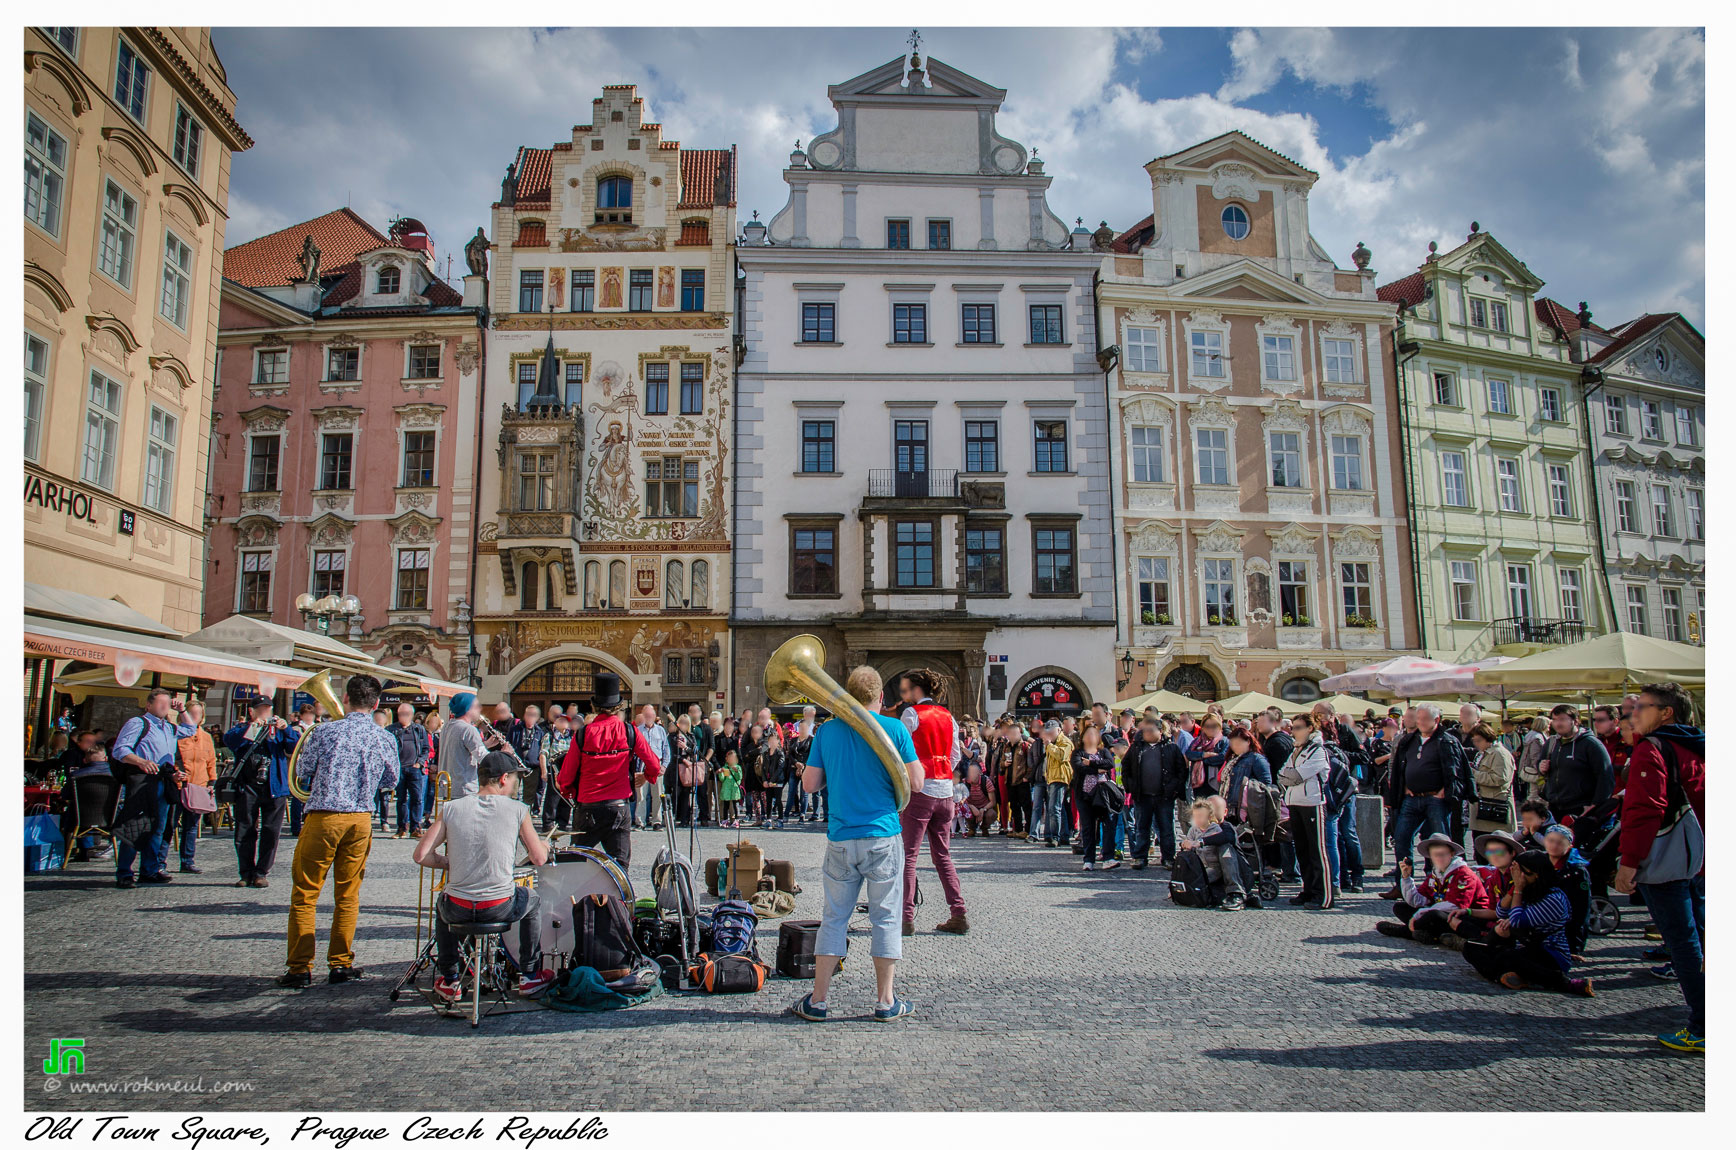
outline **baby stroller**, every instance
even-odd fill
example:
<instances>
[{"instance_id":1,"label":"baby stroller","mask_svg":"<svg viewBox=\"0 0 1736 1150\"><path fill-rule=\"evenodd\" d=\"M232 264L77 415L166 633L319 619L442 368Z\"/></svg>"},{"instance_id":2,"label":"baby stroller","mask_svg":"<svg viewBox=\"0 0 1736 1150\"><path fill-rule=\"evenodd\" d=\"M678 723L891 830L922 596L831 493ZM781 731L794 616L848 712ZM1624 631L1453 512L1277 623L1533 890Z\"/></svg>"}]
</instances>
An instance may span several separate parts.
<instances>
[{"instance_id":1,"label":"baby stroller","mask_svg":"<svg viewBox=\"0 0 1736 1150\"><path fill-rule=\"evenodd\" d=\"M1267 863L1278 858L1280 844L1289 840L1288 812L1281 800L1282 792L1270 785L1250 780L1243 789L1243 820L1238 826L1237 846L1247 865L1250 894L1256 889L1263 903L1278 898L1280 869Z\"/></svg>"},{"instance_id":2,"label":"baby stroller","mask_svg":"<svg viewBox=\"0 0 1736 1150\"><path fill-rule=\"evenodd\" d=\"M1250 895L1257 894L1262 904L1268 904L1277 898L1280 892L1279 870L1265 866L1263 846L1249 825L1245 823L1237 827L1236 849L1242 861L1244 882Z\"/></svg>"},{"instance_id":3,"label":"baby stroller","mask_svg":"<svg viewBox=\"0 0 1736 1150\"><path fill-rule=\"evenodd\" d=\"M1586 859L1591 888L1586 924L1587 933L1596 937L1606 937L1620 928L1622 917L1619 907L1609 896L1609 887L1619 863L1620 811L1623 799L1619 792L1573 822L1574 846Z\"/></svg>"}]
</instances>

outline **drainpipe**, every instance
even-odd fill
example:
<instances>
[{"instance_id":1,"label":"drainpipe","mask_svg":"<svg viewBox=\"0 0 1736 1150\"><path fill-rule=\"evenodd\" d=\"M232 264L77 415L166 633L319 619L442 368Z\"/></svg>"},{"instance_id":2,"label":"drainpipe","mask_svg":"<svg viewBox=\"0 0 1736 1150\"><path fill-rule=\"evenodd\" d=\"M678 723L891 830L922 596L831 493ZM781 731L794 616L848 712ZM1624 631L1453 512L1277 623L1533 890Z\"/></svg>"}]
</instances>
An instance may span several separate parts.
<instances>
[{"instance_id":1,"label":"drainpipe","mask_svg":"<svg viewBox=\"0 0 1736 1150\"><path fill-rule=\"evenodd\" d=\"M1592 436L1592 394L1604 386L1605 379L1601 370L1589 365L1582 367L1581 377L1584 412L1584 434L1587 456L1588 477L1598 545L1595 549L1600 573L1605 590L1608 609L1608 626L1611 631L1620 630L1613 585L1607 562L1607 540L1602 513L1601 495L1596 476L1596 451Z\"/></svg>"},{"instance_id":2,"label":"drainpipe","mask_svg":"<svg viewBox=\"0 0 1736 1150\"><path fill-rule=\"evenodd\" d=\"M1407 343L1402 340L1404 307L1401 303L1398 309L1398 320L1392 333L1401 413L1400 430L1405 479L1412 507L1416 506L1418 489L1415 479L1410 429L1411 406L1409 396L1407 364L1421 353L1420 345L1413 341ZM1424 621L1422 602L1422 578L1417 525L1413 517L1408 531L1413 568L1414 613L1419 643L1426 657L1431 653Z\"/></svg>"},{"instance_id":3,"label":"drainpipe","mask_svg":"<svg viewBox=\"0 0 1736 1150\"><path fill-rule=\"evenodd\" d=\"M477 662L478 651L475 638L475 618L478 608L476 592L480 530L480 494L483 453L483 431L486 408L486 367L488 308L485 302L476 312L478 336L478 375L477 424L472 478L470 567L468 581L468 601L470 605L470 619L465 626L467 649L466 661L468 670L466 681L471 686L480 686Z\"/></svg>"},{"instance_id":4,"label":"drainpipe","mask_svg":"<svg viewBox=\"0 0 1736 1150\"><path fill-rule=\"evenodd\" d=\"M1115 499L1116 473L1113 448L1118 434L1118 415L1114 412L1110 384L1110 373L1120 356L1119 345L1111 345L1105 349L1102 341L1101 266L1093 274L1094 329L1095 357L1103 373L1106 422L1106 461L1109 504L1109 521L1108 528L1114 616L1117 620L1117 643L1123 638L1119 621L1122 616L1117 555L1118 528L1115 513Z\"/></svg>"},{"instance_id":5,"label":"drainpipe","mask_svg":"<svg viewBox=\"0 0 1736 1150\"><path fill-rule=\"evenodd\" d=\"M731 483L730 542L731 568L728 639L729 684L725 688L726 701L732 712L736 699L732 693L736 668L736 630L733 613L736 565L739 561L736 517L739 495L739 444L736 429L739 425L739 374L745 355L744 308L745 302L745 278L739 265L739 250L732 236L731 248L732 290L734 294L735 311L731 352L731 411L736 413L731 419ZM743 354L737 354L738 345Z\"/></svg>"}]
</instances>

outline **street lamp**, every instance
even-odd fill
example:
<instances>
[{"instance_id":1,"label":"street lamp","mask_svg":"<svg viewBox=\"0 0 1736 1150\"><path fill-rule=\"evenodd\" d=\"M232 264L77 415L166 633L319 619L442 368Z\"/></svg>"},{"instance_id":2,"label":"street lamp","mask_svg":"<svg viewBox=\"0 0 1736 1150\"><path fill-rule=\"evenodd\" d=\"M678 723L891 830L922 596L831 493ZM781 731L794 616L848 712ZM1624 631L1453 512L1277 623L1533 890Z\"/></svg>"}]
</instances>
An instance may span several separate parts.
<instances>
[{"instance_id":1,"label":"street lamp","mask_svg":"<svg viewBox=\"0 0 1736 1150\"><path fill-rule=\"evenodd\" d=\"M1120 679L1120 685L1125 686L1133 678L1134 659L1130 651L1124 651L1120 661L1121 674Z\"/></svg>"},{"instance_id":2,"label":"street lamp","mask_svg":"<svg viewBox=\"0 0 1736 1150\"><path fill-rule=\"evenodd\" d=\"M310 593L303 593L296 598L295 605L304 620L304 629L317 630L322 634L329 634L334 621L347 623L349 636L359 639L362 616L362 604L358 597L352 594L341 595L331 594L317 598Z\"/></svg>"}]
</instances>

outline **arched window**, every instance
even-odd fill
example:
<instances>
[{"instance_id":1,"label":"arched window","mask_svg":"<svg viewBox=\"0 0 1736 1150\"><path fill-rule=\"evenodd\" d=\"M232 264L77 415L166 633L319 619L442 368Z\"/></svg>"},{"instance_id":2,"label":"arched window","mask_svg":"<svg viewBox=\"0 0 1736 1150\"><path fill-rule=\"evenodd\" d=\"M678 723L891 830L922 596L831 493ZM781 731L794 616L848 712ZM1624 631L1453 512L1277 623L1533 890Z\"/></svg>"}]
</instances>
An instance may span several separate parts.
<instances>
[{"instance_id":1,"label":"arched window","mask_svg":"<svg viewBox=\"0 0 1736 1150\"><path fill-rule=\"evenodd\" d=\"M685 575L683 564L678 560L671 560L666 564L665 581L665 604L667 608L678 609L685 607Z\"/></svg>"},{"instance_id":2,"label":"arched window","mask_svg":"<svg viewBox=\"0 0 1736 1150\"><path fill-rule=\"evenodd\" d=\"M586 609L597 609L600 600L602 571L600 562L592 560L586 562L584 569L583 584L583 604Z\"/></svg>"},{"instance_id":3,"label":"arched window","mask_svg":"<svg viewBox=\"0 0 1736 1150\"><path fill-rule=\"evenodd\" d=\"M610 563L609 572L609 586L607 602L611 608L625 609L627 605L627 566L624 560L615 560Z\"/></svg>"},{"instance_id":4,"label":"arched window","mask_svg":"<svg viewBox=\"0 0 1736 1150\"><path fill-rule=\"evenodd\" d=\"M1279 688L1279 696L1290 703L1310 703L1323 697L1318 682L1305 676L1299 675L1285 681Z\"/></svg>"},{"instance_id":5,"label":"arched window","mask_svg":"<svg viewBox=\"0 0 1736 1150\"><path fill-rule=\"evenodd\" d=\"M522 565L520 579L521 611L534 611L538 609L538 572L536 563L527 562Z\"/></svg>"},{"instance_id":6,"label":"arched window","mask_svg":"<svg viewBox=\"0 0 1736 1150\"><path fill-rule=\"evenodd\" d=\"M400 289L400 270L397 266L388 265L380 269L377 275L376 294L397 294Z\"/></svg>"},{"instance_id":7,"label":"arched window","mask_svg":"<svg viewBox=\"0 0 1736 1150\"><path fill-rule=\"evenodd\" d=\"M598 207L603 209L632 207L632 181L628 177L616 175L605 177L598 182Z\"/></svg>"},{"instance_id":8,"label":"arched window","mask_svg":"<svg viewBox=\"0 0 1736 1150\"><path fill-rule=\"evenodd\" d=\"M691 563L689 573L689 606L696 609L704 609L709 607L709 566L706 560L696 560Z\"/></svg>"}]
</instances>

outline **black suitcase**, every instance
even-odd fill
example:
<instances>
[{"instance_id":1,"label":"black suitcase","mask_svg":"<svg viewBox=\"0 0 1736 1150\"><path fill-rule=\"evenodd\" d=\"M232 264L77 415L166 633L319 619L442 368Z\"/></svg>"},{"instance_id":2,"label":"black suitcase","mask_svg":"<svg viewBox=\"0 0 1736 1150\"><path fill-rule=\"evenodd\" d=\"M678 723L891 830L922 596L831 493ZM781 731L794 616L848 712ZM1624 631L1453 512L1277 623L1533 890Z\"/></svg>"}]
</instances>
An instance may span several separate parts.
<instances>
[{"instance_id":1,"label":"black suitcase","mask_svg":"<svg viewBox=\"0 0 1736 1150\"><path fill-rule=\"evenodd\" d=\"M780 924L775 963L775 968L781 976L799 979L809 979L814 976L817 935L821 925L820 920L790 920ZM840 958L840 971L843 964Z\"/></svg>"}]
</instances>

